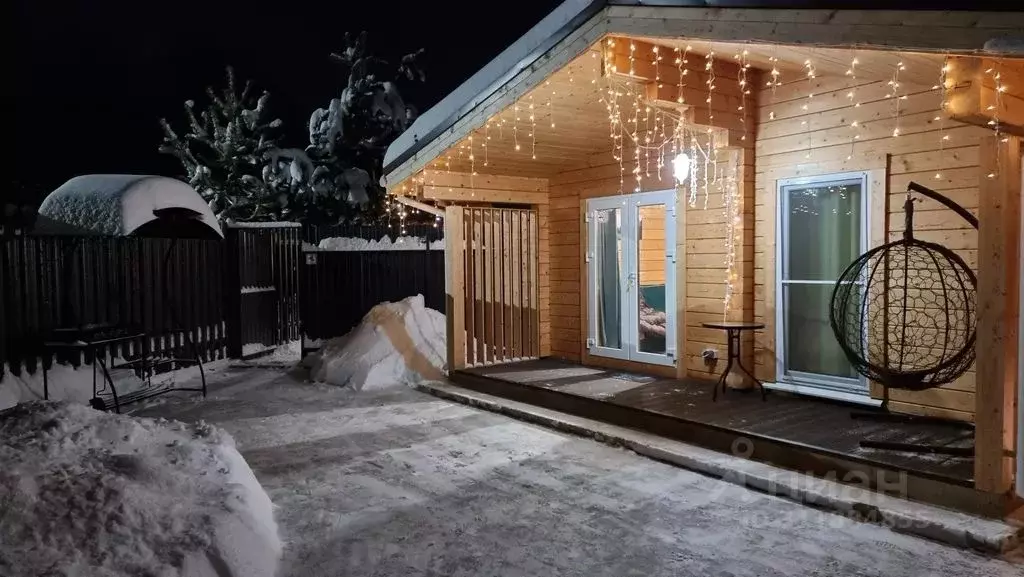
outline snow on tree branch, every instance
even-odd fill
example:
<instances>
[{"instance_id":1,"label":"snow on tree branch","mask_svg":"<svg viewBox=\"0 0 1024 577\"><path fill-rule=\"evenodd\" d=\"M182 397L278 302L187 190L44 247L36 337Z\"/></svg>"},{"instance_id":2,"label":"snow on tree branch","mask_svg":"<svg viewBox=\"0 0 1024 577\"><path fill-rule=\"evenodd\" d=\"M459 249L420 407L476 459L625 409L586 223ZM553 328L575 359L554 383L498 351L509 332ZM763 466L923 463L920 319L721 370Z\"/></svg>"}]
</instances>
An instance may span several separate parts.
<instances>
[{"instance_id":1,"label":"snow on tree branch","mask_svg":"<svg viewBox=\"0 0 1024 577\"><path fill-rule=\"evenodd\" d=\"M206 90L210 104L197 113L195 101L185 101L185 114L188 130L183 136L179 135L165 118L159 121L165 135L158 151L176 157L184 168L187 181L205 198L221 220L278 220L288 218L288 198L281 198L279 192L262 178L266 153L277 148L275 132L281 125L280 119L268 119L269 93L263 92L257 99L251 96L251 82L246 82L242 92L238 92L233 68L227 67L227 86L218 92L211 87Z\"/></svg>"}]
</instances>

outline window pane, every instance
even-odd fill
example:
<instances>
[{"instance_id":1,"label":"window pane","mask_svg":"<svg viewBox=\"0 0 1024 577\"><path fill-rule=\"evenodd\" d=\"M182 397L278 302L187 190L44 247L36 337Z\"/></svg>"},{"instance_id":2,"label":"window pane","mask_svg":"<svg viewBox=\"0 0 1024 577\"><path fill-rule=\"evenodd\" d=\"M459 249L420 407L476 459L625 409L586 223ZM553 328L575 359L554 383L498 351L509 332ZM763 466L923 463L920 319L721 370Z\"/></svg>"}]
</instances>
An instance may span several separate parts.
<instances>
[{"instance_id":1,"label":"window pane","mask_svg":"<svg viewBox=\"0 0 1024 577\"><path fill-rule=\"evenodd\" d=\"M788 223L788 241L785 247L788 266L784 278L788 280L836 280L850 263L860 255L861 183L846 183L840 184L826 184L785 188Z\"/></svg>"},{"instance_id":2,"label":"window pane","mask_svg":"<svg viewBox=\"0 0 1024 577\"><path fill-rule=\"evenodd\" d=\"M620 272L622 264L621 213L617 208L596 211L596 244L595 249L597 294L596 305L597 331L596 342L598 346L618 349L622 347L621 330L621 307Z\"/></svg>"},{"instance_id":3,"label":"window pane","mask_svg":"<svg viewBox=\"0 0 1024 577\"><path fill-rule=\"evenodd\" d=\"M829 324L829 315L833 285L829 284L791 284L783 286L785 307L785 364L787 371L796 371L841 377L857 378L857 374L841 349Z\"/></svg>"},{"instance_id":4,"label":"window pane","mask_svg":"<svg viewBox=\"0 0 1024 577\"><path fill-rule=\"evenodd\" d=\"M638 268L637 274L639 287L637 320L640 352L664 354L666 350L666 304L665 300L666 260L666 205L637 206L638 228L637 256Z\"/></svg>"}]
</instances>

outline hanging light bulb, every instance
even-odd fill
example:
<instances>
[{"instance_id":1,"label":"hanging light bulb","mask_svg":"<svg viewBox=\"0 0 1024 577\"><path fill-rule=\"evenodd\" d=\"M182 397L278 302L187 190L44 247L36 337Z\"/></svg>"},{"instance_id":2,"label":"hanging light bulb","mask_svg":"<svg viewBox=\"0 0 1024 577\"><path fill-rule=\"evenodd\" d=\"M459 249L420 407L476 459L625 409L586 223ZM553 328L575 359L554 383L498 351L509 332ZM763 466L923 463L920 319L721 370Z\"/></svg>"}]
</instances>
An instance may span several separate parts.
<instances>
[{"instance_id":1,"label":"hanging light bulb","mask_svg":"<svg viewBox=\"0 0 1024 577\"><path fill-rule=\"evenodd\" d=\"M679 184L685 183L690 173L690 169L691 161L689 157L686 153L681 152L676 155L672 162L673 166L673 173L675 178Z\"/></svg>"}]
</instances>

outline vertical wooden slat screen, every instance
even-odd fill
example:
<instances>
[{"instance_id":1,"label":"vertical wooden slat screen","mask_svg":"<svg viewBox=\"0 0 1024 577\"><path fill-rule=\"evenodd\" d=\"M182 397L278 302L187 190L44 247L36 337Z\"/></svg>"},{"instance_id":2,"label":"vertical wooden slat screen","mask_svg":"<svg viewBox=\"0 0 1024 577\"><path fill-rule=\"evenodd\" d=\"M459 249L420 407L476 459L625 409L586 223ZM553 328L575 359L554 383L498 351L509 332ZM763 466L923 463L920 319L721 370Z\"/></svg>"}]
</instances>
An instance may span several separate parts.
<instances>
[{"instance_id":1,"label":"vertical wooden slat screen","mask_svg":"<svg viewBox=\"0 0 1024 577\"><path fill-rule=\"evenodd\" d=\"M445 223L446 269L446 300L445 298L447 363L449 371L460 369L466 366L465 301L465 260L464 227L464 210L460 207L446 207Z\"/></svg>"},{"instance_id":2,"label":"vertical wooden slat screen","mask_svg":"<svg viewBox=\"0 0 1024 577\"><path fill-rule=\"evenodd\" d=\"M476 209L472 210L473 218L473 234L474 246L473 250L474 260L474 274L473 278L474 292L474 329L477 364L483 364L487 362L484 352L485 340L484 327L484 292L483 288L484 268L484 238L482 233L483 229L483 209Z\"/></svg>"},{"instance_id":3,"label":"vertical wooden slat screen","mask_svg":"<svg viewBox=\"0 0 1024 577\"><path fill-rule=\"evenodd\" d=\"M448 307L449 325L449 339L463 337L449 346L450 364L454 368L507 362L538 357L540 352L539 299L539 240L537 212L520 209L476 208L449 207L446 216L449 268L449 305L461 304ZM454 238L453 233L461 234L463 238Z\"/></svg>"},{"instance_id":4,"label":"vertical wooden slat screen","mask_svg":"<svg viewBox=\"0 0 1024 577\"><path fill-rule=\"evenodd\" d=\"M474 266L473 251L475 241L473 237L472 220L472 211L467 209L463 216L465 250L464 254L465 264L465 272L464 287L465 303L466 357L467 364L476 365L475 327L474 318L475 314L474 273L473 264Z\"/></svg>"},{"instance_id":5,"label":"vertical wooden slat screen","mask_svg":"<svg viewBox=\"0 0 1024 577\"><path fill-rule=\"evenodd\" d=\"M520 358L522 351L522 326L521 317L522 307L521 302L523 277L522 272L522 252L520 228L520 219L521 215L520 211L510 212L510 234L512 246L511 276L512 280L511 286L512 292L510 307L512 315L512 331L511 354L512 358Z\"/></svg>"},{"instance_id":6,"label":"vertical wooden slat screen","mask_svg":"<svg viewBox=\"0 0 1024 577\"><path fill-rule=\"evenodd\" d=\"M500 219L500 211L489 210L490 218L489 242L491 247L491 257L490 266L493 278L490 295L492 312L491 323L489 327L489 340L492 350L491 358L495 361L503 356L503 316L501 306L501 292L503 285L503 278L501 268L502 259Z\"/></svg>"},{"instance_id":7,"label":"vertical wooden slat screen","mask_svg":"<svg viewBox=\"0 0 1024 577\"><path fill-rule=\"evenodd\" d=\"M528 221L528 245L530 249L529 260L529 276L530 280L528 309L530 321L530 329L529 333L531 345L527 356L536 358L540 356L539 289L539 243L538 214L530 211L527 215Z\"/></svg>"}]
</instances>

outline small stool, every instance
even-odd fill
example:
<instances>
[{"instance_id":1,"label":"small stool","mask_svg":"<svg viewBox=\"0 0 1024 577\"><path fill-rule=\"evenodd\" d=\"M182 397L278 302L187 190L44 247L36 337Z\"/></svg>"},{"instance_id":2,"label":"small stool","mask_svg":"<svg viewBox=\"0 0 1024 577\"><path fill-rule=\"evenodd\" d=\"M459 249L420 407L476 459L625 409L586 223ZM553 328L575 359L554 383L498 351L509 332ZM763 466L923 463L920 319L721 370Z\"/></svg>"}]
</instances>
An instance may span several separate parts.
<instances>
[{"instance_id":1,"label":"small stool","mask_svg":"<svg viewBox=\"0 0 1024 577\"><path fill-rule=\"evenodd\" d=\"M740 352L740 336L742 331L752 331L764 329L765 325L761 323L755 323L725 321L717 323L701 323L704 328L723 330L727 332L728 350L727 364L719 380L713 390L713 401L717 401L717 393L720 385L724 394L726 386L726 379L733 366L734 362L742 372L749 376L756 384L760 388L762 400L766 400L766 393L762 383L748 370L742 364Z\"/></svg>"}]
</instances>

